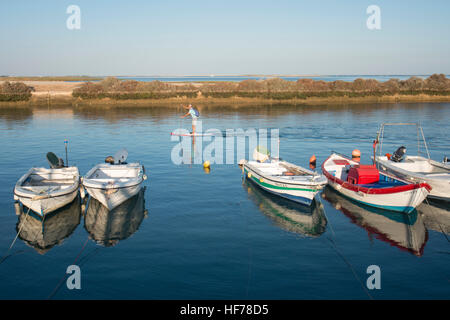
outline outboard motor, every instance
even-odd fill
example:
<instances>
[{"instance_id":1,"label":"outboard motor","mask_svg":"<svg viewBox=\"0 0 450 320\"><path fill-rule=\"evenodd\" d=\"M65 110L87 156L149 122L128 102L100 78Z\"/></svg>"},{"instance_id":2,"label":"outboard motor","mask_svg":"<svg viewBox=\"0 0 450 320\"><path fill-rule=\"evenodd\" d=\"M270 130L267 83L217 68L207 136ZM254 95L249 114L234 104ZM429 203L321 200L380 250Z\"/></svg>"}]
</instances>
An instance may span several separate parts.
<instances>
[{"instance_id":1,"label":"outboard motor","mask_svg":"<svg viewBox=\"0 0 450 320\"><path fill-rule=\"evenodd\" d=\"M406 147L402 146L401 147L397 149L391 157L391 160L395 162L400 162L404 159L403 158L406 153Z\"/></svg>"},{"instance_id":2,"label":"outboard motor","mask_svg":"<svg viewBox=\"0 0 450 320\"><path fill-rule=\"evenodd\" d=\"M109 156L105 158L105 163L114 164L114 158L111 156Z\"/></svg>"},{"instance_id":3,"label":"outboard motor","mask_svg":"<svg viewBox=\"0 0 450 320\"><path fill-rule=\"evenodd\" d=\"M50 168L54 169L55 168L63 168L64 166L64 161L60 158L59 158L52 152L48 152L46 156L48 162L50 166Z\"/></svg>"},{"instance_id":4,"label":"outboard motor","mask_svg":"<svg viewBox=\"0 0 450 320\"><path fill-rule=\"evenodd\" d=\"M444 162L445 164L449 162L447 156L445 156L443 160L443 164Z\"/></svg>"}]
</instances>

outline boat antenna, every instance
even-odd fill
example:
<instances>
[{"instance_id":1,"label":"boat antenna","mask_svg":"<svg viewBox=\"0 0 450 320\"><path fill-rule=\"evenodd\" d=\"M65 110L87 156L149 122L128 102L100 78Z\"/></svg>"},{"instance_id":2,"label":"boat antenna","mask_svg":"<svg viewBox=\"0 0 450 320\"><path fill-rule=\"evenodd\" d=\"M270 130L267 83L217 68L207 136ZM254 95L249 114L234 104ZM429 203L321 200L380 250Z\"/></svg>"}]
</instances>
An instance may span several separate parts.
<instances>
[{"instance_id":1,"label":"boat antenna","mask_svg":"<svg viewBox=\"0 0 450 320\"><path fill-rule=\"evenodd\" d=\"M69 165L68 160L68 151L67 147L68 145L68 141L66 138L64 141L65 146L66 160L66 167L70 166Z\"/></svg>"}]
</instances>

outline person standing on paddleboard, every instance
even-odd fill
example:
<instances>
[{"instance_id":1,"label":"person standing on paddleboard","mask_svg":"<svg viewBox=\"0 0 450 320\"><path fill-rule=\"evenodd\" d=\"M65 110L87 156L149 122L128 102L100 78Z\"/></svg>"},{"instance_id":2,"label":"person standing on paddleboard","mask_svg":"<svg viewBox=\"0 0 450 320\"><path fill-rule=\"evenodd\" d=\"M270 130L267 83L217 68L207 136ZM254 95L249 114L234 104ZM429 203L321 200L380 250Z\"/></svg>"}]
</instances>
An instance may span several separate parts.
<instances>
[{"instance_id":1,"label":"person standing on paddleboard","mask_svg":"<svg viewBox=\"0 0 450 320\"><path fill-rule=\"evenodd\" d=\"M188 109L188 112L183 116L180 117L183 118L184 118L190 115L192 119L192 134L195 135L196 127L197 123L197 119L199 116L200 115L198 110L190 104L187 106L183 106L183 108Z\"/></svg>"}]
</instances>

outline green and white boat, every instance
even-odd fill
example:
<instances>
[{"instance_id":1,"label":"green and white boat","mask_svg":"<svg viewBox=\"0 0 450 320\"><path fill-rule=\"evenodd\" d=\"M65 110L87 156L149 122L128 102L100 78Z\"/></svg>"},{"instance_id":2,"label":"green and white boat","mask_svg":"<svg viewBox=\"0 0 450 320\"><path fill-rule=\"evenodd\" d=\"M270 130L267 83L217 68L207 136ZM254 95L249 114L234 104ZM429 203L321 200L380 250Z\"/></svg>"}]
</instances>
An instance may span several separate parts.
<instances>
[{"instance_id":1,"label":"green and white boat","mask_svg":"<svg viewBox=\"0 0 450 320\"><path fill-rule=\"evenodd\" d=\"M326 177L318 173L287 162L275 159L268 160L264 162L255 161L241 160L242 170L245 178L251 181L263 189L269 192L287 199L306 205L311 205L315 196L327 183Z\"/></svg>"}]
</instances>

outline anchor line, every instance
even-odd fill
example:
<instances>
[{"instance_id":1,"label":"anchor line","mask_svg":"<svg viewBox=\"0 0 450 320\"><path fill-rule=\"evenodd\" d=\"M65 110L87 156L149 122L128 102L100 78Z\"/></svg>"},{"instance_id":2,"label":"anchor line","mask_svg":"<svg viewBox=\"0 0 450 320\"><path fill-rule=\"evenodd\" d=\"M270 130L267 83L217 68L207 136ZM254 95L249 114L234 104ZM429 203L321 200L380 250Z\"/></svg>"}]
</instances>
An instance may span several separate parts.
<instances>
[{"instance_id":1,"label":"anchor line","mask_svg":"<svg viewBox=\"0 0 450 320\"><path fill-rule=\"evenodd\" d=\"M371 294L369 293L361 280L358 276L354 268L350 262L339 249L337 246L335 239L335 234L334 229L331 222L328 217L325 210L323 210L325 216L328 222L329 222L330 228L332 232L332 237L327 236L328 241L329 240L336 252L344 261L349 268L355 278L360 284L362 288L369 298L369 299L374 300ZM324 206L320 197L317 197L322 206Z\"/></svg>"},{"instance_id":2,"label":"anchor line","mask_svg":"<svg viewBox=\"0 0 450 320\"><path fill-rule=\"evenodd\" d=\"M47 300L51 299L57 292L61 286L63 282L67 276L67 274L65 274L58 283L57 285L47 298ZM88 242L89 238L89 236L88 236L80 251L72 263L74 266L80 256L84 250Z\"/></svg>"},{"instance_id":3,"label":"anchor line","mask_svg":"<svg viewBox=\"0 0 450 320\"><path fill-rule=\"evenodd\" d=\"M30 207L27 212L24 220L19 228L19 229L15 237L6 253L0 260L0 264L4 262L6 259L6 258L10 256L9 253L12 248L14 245L25 223L31 209L31 204ZM33 201L33 200L34 199L30 200Z\"/></svg>"}]
</instances>

